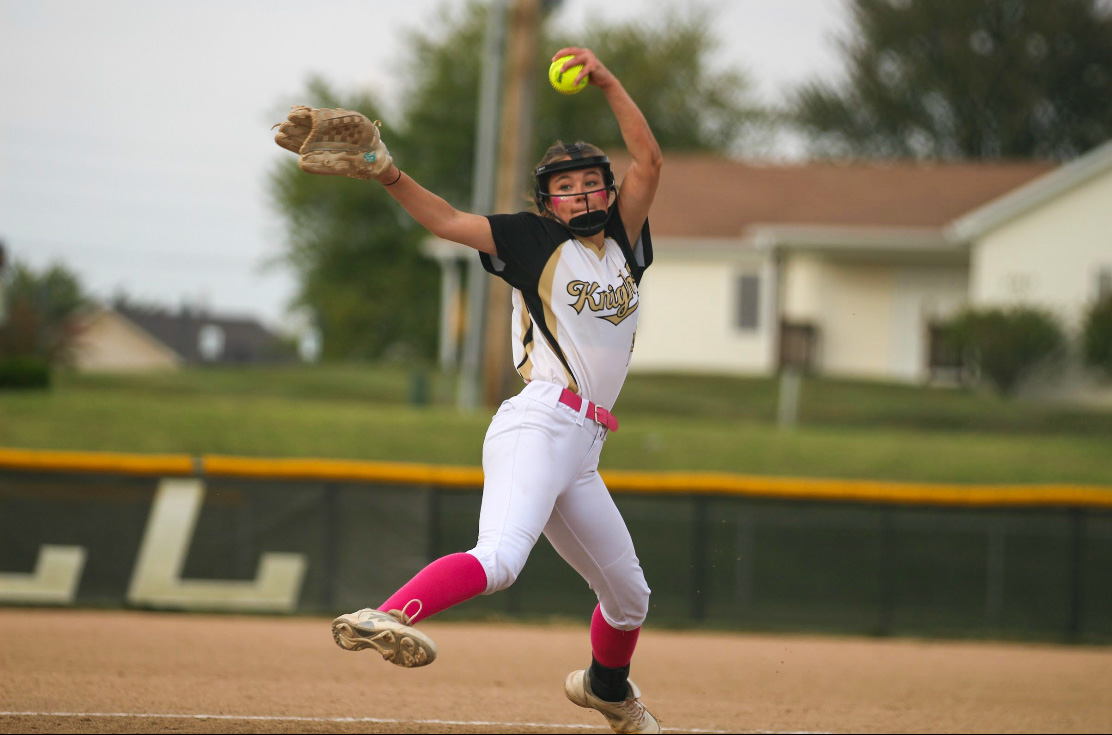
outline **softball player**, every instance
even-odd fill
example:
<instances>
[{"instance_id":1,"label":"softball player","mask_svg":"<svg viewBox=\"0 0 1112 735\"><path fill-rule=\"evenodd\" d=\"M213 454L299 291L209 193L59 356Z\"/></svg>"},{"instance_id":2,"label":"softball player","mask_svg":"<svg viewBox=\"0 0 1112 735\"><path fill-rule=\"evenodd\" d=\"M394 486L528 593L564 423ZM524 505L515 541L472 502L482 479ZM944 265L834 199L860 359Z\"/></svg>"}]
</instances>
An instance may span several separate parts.
<instances>
[{"instance_id":1,"label":"softball player","mask_svg":"<svg viewBox=\"0 0 1112 735\"><path fill-rule=\"evenodd\" d=\"M520 394L503 403L493 418L483 446L484 485L476 548L435 560L380 606L337 617L332 626L335 642L345 650L375 649L394 664L409 667L431 664L438 650L432 640L414 626L420 620L473 597L502 590L513 583L542 532L559 554L587 580L599 599L591 624L592 665L568 675L564 692L573 703L600 711L618 733L661 732L658 722L640 701L640 691L628 678L631 659L648 607L649 589L624 522L598 472L599 455L608 433L619 428L611 411L627 374L639 313L638 283L653 259L647 217L658 184L662 162L661 151L643 115L617 79L587 48L564 48L552 58L572 55L565 67L581 64L591 83L602 91L615 115L632 162L619 192L605 154L589 144L553 145L534 172L538 213L480 216L459 211L390 165L378 179L412 216L435 235L478 249L484 268L512 285L513 360L526 384Z\"/></svg>"}]
</instances>

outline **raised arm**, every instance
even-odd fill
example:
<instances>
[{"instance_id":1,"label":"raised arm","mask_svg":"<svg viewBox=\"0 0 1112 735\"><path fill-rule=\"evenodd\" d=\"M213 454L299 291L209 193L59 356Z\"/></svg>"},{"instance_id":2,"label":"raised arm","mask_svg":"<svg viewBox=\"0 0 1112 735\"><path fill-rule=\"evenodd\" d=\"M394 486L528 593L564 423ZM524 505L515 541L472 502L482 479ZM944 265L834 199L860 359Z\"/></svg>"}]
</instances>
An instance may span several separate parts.
<instances>
[{"instance_id":1,"label":"raised arm","mask_svg":"<svg viewBox=\"0 0 1112 735\"><path fill-rule=\"evenodd\" d=\"M590 75L589 84L596 86L603 92L619 125L621 135L632 160L631 165L622 182L618 197L619 211L631 243L636 243L649 212L659 183L663 159L660 148L645 117L614 74L607 69L590 49L570 47L557 51L552 60L569 55L574 56L563 66L567 68L579 64L583 65L583 70L576 79L576 83L585 73Z\"/></svg>"}]
</instances>

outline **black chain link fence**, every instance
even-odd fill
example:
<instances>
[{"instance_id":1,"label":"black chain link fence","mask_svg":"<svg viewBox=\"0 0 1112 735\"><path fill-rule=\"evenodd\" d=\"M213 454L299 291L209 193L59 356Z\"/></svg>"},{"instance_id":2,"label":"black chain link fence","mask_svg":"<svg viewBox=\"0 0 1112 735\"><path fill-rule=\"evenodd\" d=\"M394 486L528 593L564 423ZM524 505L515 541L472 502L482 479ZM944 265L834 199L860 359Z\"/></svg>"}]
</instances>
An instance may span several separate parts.
<instances>
[{"instance_id":1,"label":"black chain link fence","mask_svg":"<svg viewBox=\"0 0 1112 735\"><path fill-rule=\"evenodd\" d=\"M793 501L694 495L622 493L614 496L630 529L653 593L648 624L757 630L1107 642L1112 639L1112 511L1088 508L980 508ZM306 569L294 613L330 615L379 604L431 560L475 545L480 491L366 483L285 481L204 477L205 495L180 576L192 580L253 580L263 553L290 552L305 556ZM128 587L159 483L159 478L0 471L0 576L33 572L42 545L83 546L85 561L72 605L126 607ZM515 586L491 596L482 596L440 615L448 620L500 616L528 619L589 619L596 600L584 581L541 539Z\"/></svg>"}]
</instances>

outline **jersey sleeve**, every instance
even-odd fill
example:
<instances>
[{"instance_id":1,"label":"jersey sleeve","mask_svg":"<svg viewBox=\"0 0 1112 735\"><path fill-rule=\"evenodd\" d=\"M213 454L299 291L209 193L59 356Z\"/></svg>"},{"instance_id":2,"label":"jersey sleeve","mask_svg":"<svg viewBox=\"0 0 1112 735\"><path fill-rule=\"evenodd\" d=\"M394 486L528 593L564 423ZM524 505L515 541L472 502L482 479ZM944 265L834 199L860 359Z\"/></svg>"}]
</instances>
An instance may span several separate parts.
<instances>
[{"instance_id":1,"label":"jersey sleeve","mask_svg":"<svg viewBox=\"0 0 1112 735\"><path fill-rule=\"evenodd\" d=\"M642 275L653 262L653 255L649 223L647 218L642 228L638 240L634 243L630 243L627 235L625 226L621 219L617 202L611 206L610 216L605 231L605 235L614 239L621 249L630 267L631 273L636 283L640 283Z\"/></svg>"},{"instance_id":2,"label":"jersey sleeve","mask_svg":"<svg viewBox=\"0 0 1112 735\"><path fill-rule=\"evenodd\" d=\"M562 241L567 239L568 235L561 225L529 212L522 212L515 214L499 214L487 216L497 251L495 256L479 253L484 270L505 280L512 286L521 289L537 282L549 258Z\"/></svg>"}]
</instances>

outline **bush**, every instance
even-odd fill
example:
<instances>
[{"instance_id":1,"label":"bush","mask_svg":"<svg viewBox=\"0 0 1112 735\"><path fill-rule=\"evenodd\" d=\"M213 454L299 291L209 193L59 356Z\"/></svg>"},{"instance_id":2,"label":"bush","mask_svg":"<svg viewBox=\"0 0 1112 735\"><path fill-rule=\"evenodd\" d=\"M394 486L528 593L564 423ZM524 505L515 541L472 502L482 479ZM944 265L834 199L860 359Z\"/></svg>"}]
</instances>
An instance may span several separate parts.
<instances>
[{"instance_id":1,"label":"bush","mask_svg":"<svg viewBox=\"0 0 1112 735\"><path fill-rule=\"evenodd\" d=\"M1055 318L1047 312L1028 307L1015 307L1007 309L1000 308L966 311L955 318L947 327L947 337L962 356L964 365L973 370L974 375L987 378L1001 395L1012 395L1027 376L1038 367L1059 357L1064 353L1065 339L1064 332Z\"/></svg>"},{"instance_id":2,"label":"bush","mask_svg":"<svg viewBox=\"0 0 1112 735\"><path fill-rule=\"evenodd\" d=\"M1112 378L1112 293L1109 293L1095 303L1089 311L1086 317L1082 332L1083 354L1085 363L1101 372L1107 377Z\"/></svg>"},{"instance_id":3,"label":"bush","mask_svg":"<svg viewBox=\"0 0 1112 735\"><path fill-rule=\"evenodd\" d=\"M12 358L0 358L0 389L46 389L50 387L51 381L50 365L45 359L30 357L14 357Z\"/></svg>"}]
</instances>

